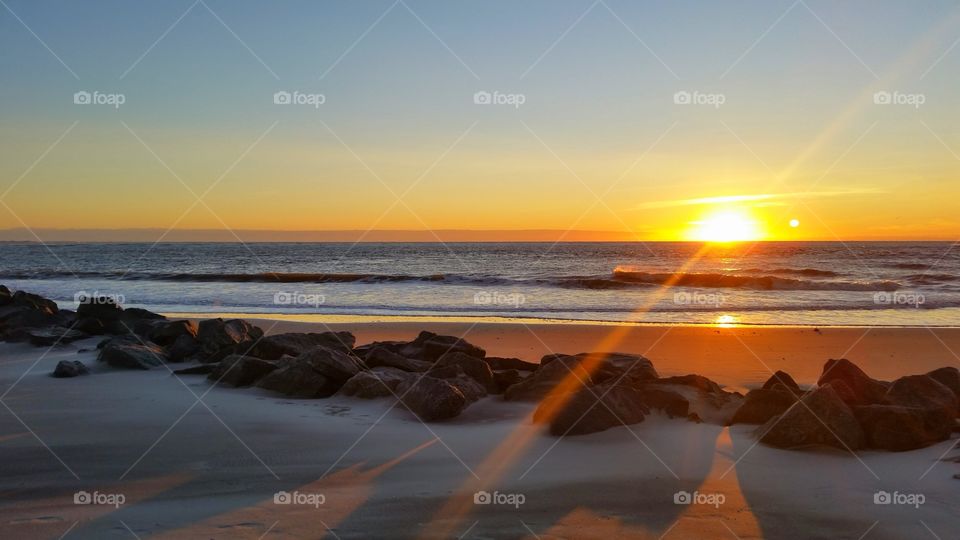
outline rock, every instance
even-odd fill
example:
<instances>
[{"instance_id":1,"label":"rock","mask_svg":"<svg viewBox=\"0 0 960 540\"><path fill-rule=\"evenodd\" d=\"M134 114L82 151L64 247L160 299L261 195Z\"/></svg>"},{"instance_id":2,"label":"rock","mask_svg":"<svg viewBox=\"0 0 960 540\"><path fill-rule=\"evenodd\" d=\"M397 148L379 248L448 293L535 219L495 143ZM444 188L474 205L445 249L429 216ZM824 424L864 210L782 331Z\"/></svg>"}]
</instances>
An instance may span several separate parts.
<instances>
[{"instance_id":1,"label":"rock","mask_svg":"<svg viewBox=\"0 0 960 540\"><path fill-rule=\"evenodd\" d=\"M368 367L391 367L410 372L425 372L433 365L429 362L407 358L383 346L377 346L372 349L367 351L363 358Z\"/></svg>"},{"instance_id":2,"label":"rock","mask_svg":"<svg viewBox=\"0 0 960 540\"><path fill-rule=\"evenodd\" d=\"M642 422L648 411L640 391L624 385L600 385L592 389L583 388L577 391L564 394L553 395L542 402L534 414L534 422L549 423L549 431L551 435L559 436L589 434L624 425L629 425Z\"/></svg>"},{"instance_id":3,"label":"rock","mask_svg":"<svg viewBox=\"0 0 960 540\"><path fill-rule=\"evenodd\" d=\"M100 321L104 324L119 320L124 309L116 303L114 297L104 296L91 296L87 295L78 297L78 302L77 315L79 319L96 319Z\"/></svg>"},{"instance_id":4,"label":"rock","mask_svg":"<svg viewBox=\"0 0 960 540\"><path fill-rule=\"evenodd\" d=\"M41 296L21 291L17 291L12 295L10 304L16 306L27 308L44 314L51 315L58 313L59 309L56 303Z\"/></svg>"},{"instance_id":5,"label":"rock","mask_svg":"<svg viewBox=\"0 0 960 540\"><path fill-rule=\"evenodd\" d=\"M30 328L18 328L6 334L6 340L12 342L28 342L35 346L47 347L66 344L75 341L88 338L88 335L77 330L58 326L50 326L52 327Z\"/></svg>"},{"instance_id":6,"label":"rock","mask_svg":"<svg viewBox=\"0 0 960 540\"><path fill-rule=\"evenodd\" d=\"M74 361L62 360L64 361L59 361L51 375L57 378L66 378L89 374L89 370L81 361Z\"/></svg>"},{"instance_id":7,"label":"rock","mask_svg":"<svg viewBox=\"0 0 960 540\"><path fill-rule=\"evenodd\" d=\"M490 366L491 370L495 371L502 370L511 370L531 372L536 371L541 365L515 358L487 357L485 359Z\"/></svg>"},{"instance_id":8,"label":"rock","mask_svg":"<svg viewBox=\"0 0 960 540\"><path fill-rule=\"evenodd\" d=\"M429 376L420 376L406 379L398 384L396 391L405 407L418 417L422 421L428 422L448 419L458 416L467 405L467 400L462 392L446 381Z\"/></svg>"},{"instance_id":9,"label":"rock","mask_svg":"<svg viewBox=\"0 0 960 540\"><path fill-rule=\"evenodd\" d=\"M952 419L957 416L958 409L957 396L946 386L926 375L913 375L900 378L893 382L886 394L886 401L890 404L917 408L927 410L941 410Z\"/></svg>"},{"instance_id":10,"label":"rock","mask_svg":"<svg viewBox=\"0 0 960 540\"><path fill-rule=\"evenodd\" d=\"M960 370L954 367L944 367L927 373L926 375L947 387L957 396L960 397Z\"/></svg>"},{"instance_id":11,"label":"rock","mask_svg":"<svg viewBox=\"0 0 960 540\"><path fill-rule=\"evenodd\" d=\"M781 415L797 402L797 397L794 393L795 389L793 389L778 382L770 388L755 389L748 392L743 403L732 417L730 424L764 424L772 418Z\"/></svg>"},{"instance_id":12,"label":"rock","mask_svg":"<svg viewBox=\"0 0 960 540\"><path fill-rule=\"evenodd\" d=\"M170 362L182 362L187 360L200 352L200 346L198 341L194 338L187 335L180 335L167 348L168 357Z\"/></svg>"},{"instance_id":13,"label":"rock","mask_svg":"<svg viewBox=\"0 0 960 540\"><path fill-rule=\"evenodd\" d=\"M340 386L319 373L313 370L309 362L299 361L292 361L275 369L263 377L256 383L257 387L277 392L292 397L309 398L328 397L336 392Z\"/></svg>"},{"instance_id":14,"label":"rock","mask_svg":"<svg viewBox=\"0 0 960 540\"><path fill-rule=\"evenodd\" d=\"M171 321L146 319L150 321L149 329L146 333L147 338L153 342L163 346L168 346L176 342L179 338L184 337L194 341L198 334L198 327L195 322L186 320L179 320Z\"/></svg>"},{"instance_id":15,"label":"rock","mask_svg":"<svg viewBox=\"0 0 960 540\"><path fill-rule=\"evenodd\" d=\"M241 319L234 319L226 321L219 318L201 321L198 327L197 339L200 345L202 355L209 361L218 361L227 355L236 353L244 354L253 346L254 342L263 336L262 330Z\"/></svg>"},{"instance_id":16,"label":"rock","mask_svg":"<svg viewBox=\"0 0 960 540\"><path fill-rule=\"evenodd\" d=\"M834 385L834 389L848 406L857 406L882 403L887 390L885 384L869 377L858 367L847 359L835 360L831 359L826 362L818 382L819 386L839 381L844 382L843 386Z\"/></svg>"},{"instance_id":17,"label":"rock","mask_svg":"<svg viewBox=\"0 0 960 540\"><path fill-rule=\"evenodd\" d=\"M10 290L6 286L0 285L0 306L4 306L12 303L12 295Z\"/></svg>"},{"instance_id":18,"label":"rock","mask_svg":"<svg viewBox=\"0 0 960 540\"><path fill-rule=\"evenodd\" d=\"M460 367L466 375L478 382L486 391L485 393L496 393L498 388L489 365L482 359L459 352L454 352L440 357L436 362L435 367L441 367L455 365Z\"/></svg>"},{"instance_id":19,"label":"rock","mask_svg":"<svg viewBox=\"0 0 960 540\"><path fill-rule=\"evenodd\" d=\"M172 371L174 375L207 375L213 372L218 366L218 364L203 364L199 365Z\"/></svg>"},{"instance_id":20,"label":"rock","mask_svg":"<svg viewBox=\"0 0 960 540\"><path fill-rule=\"evenodd\" d=\"M496 394L503 394L509 387L522 381L525 377L516 369L508 369L504 370L492 371L497 388Z\"/></svg>"},{"instance_id":21,"label":"rock","mask_svg":"<svg viewBox=\"0 0 960 540\"><path fill-rule=\"evenodd\" d=\"M279 367L276 363L258 358L239 355L232 355L223 359L211 372L208 376L208 380L236 387L249 386Z\"/></svg>"},{"instance_id":22,"label":"rock","mask_svg":"<svg viewBox=\"0 0 960 540\"><path fill-rule=\"evenodd\" d=\"M600 353L582 353L576 356L582 359L582 366L592 374L592 378L599 384L608 381L619 381L633 385L633 386L658 379L658 375L651 361L640 355L612 352L602 352Z\"/></svg>"},{"instance_id":23,"label":"rock","mask_svg":"<svg viewBox=\"0 0 960 540\"><path fill-rule=\"evenodd\" d=\"M340 350L330 349L324 346L319 346L306 351L296 358L297 362L307 363L315 371L339 386L365 368L361 360L349 353L345 353Z\"/></svg>"},{"instance_id":24,"label":"rock","mask_svg":"<svg viewBox=\"0 0 960 540\"><path fill-rule=\"evenodd\" d=\"M769 390L778 384L782 384L784 388L790 391L794 394L798 396L802 395L802 390L792 377L786 372L778 370L766 381L762 387L765 390Z\"/></svg>"},{"instance_id":25,"label":"rock","mask_svg":"<svg viewBox=\"0 0 960 540\"><path fill-rule=\"evenodd\" d=\"M865 433L867 447L895 451L905 451L924 447L950 438L954 420L942 409L925 409L894 405L869 405L854 408L854 413Z\"/></svg>"},{"instance_id":26,"label":"rock","mask_svg":"<svg viewBox=\"0 0 960 540\"><path fill-rule=\"evenodd\" d=\"M865 440L864 432L850 408L843 401L831 385L828 383L803 396L800 404L791 408L780 416L772 418L757 430L762 443L781 448L800 448L812 446L829 446L848 449L852 451L863 447Z\"/></svg>"},{"instance_id":27,"label":"rock","mask_svg":"<svg viewBox=\"0 0 960 540\"><path fill-rule=\"evenodd\" d=\"M165 316L140 308L127 308L122 311L120 318L126 322L131 323L142 320L166 320Z\"/></svg>"},{"instance_id":28,"label":"rock","mask_svg":"<svg viewBox=\"0 0 960 540\"><path fill-rule=\"evenodd\" d=\"M723 394L724 392L720 386L715 382L705 377L699 375L691 374L692 375L676 376L652 379L648 381L648 384L673 385L687 386L710 394Z\"/></svg>"},{"instance_id":29,"label":"rock","mask_svg":"<svg viewBox=\"0 0 960 540\"><path fill-rule=\"evenodd\" d=\"M107 333L107 328L100 319L90 318L83 319L79 319L75 325L74 329L90 335L102 335Z\"/></svg>"},{"instance_id":30,"label":"rock","mask_svg":"<svg viewBox=\"0 0 960 540\"><path fill-rule=\"evenodd\" d=\"M348 380L340 390L340 394L366 399L384 397L399 396L396 391L398 385L409 378L419 376L396 368L388 367L374 367L372 370L359 372Z\"/></svg>"},{"instance_id":31,"label":"rock","mask_svg":"<svg viewBox=\"0 0 960 540\"><path fill-rule=\"evenodd\" d=\"M686 398L676 391L668 390L654 385L650 385L643 388L641 394L643 402L648 408L661 410L672 418L675 417L681 417L686 418L690 413L690 402Z\"/></svg>"},{"instance_id":32,"label":"rock","mask_svg":"<svg viewBox=\"0 0 960 540\"><path fill-rule=\"evenodd\" d=\"M420 333L416 339L402 347L398 352L403 356L433 362L443 355L458 352L478 358L484 358L486 354L483 349L455 336L444 336L425 331Z\"/></svg>"},{"instance_id":33,"label":"rock","mask_svg":"<svg viewBox=\"0 0 960 540\"><path fill-rule=\"evenodd\" d=\"M349 332L325 332L321 333L287 333L270 335L262 338L248 354L270 360L275 360L285 356L295 357L315 347L322 346L345 353L351 353L355 342L355 337Z\"/></svg>"},{"instance_id":34,"label":"rock","mask_svg":"<svg viewBox=\"0 0 960 540\"><path fill-rule=\"evenodd\" d=\"M132 369L149 369L162 365L166 358L165 352L158 346L149 343L145 344L127 338L114 338L107 341L100 350L98 360L104 362L113 367Z\"/></svg>"},{"instance_id":35,"label":"rock","mask_svg":"<svg viewBox=\"0 0 960 540\"><path fill-rule=\"evenodd\" d=\"M452 364L443 366L436 366L430 369L427 373L428 376L444 380L459 390L464 396L468 404L488 395L487 389L476 380L467 374L460 365Z\"/></svg>"},{"instance_id":36,"label":"rock","mask_svg":"<svg viewBox=\"0 0 960 540\"><path fill-rule=\"evenodd\" d=\"M504 399L511 401L534 401L542 399L562 383L564 387L557 389L558 393L567 393L575 391L582 385L590 385L594 382L590 374L581 364L581 358L574 356L563 356L545 364L522 381L507 388L504 394Z\"/></svg>"}]
</instances>

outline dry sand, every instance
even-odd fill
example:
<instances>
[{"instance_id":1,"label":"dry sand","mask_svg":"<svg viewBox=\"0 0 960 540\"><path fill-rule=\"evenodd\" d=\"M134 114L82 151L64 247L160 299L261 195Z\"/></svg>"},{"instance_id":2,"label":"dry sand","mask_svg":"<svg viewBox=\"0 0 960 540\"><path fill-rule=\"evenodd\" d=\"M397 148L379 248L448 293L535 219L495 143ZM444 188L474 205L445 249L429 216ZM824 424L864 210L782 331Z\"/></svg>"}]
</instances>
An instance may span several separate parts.
<instances>
[{"instance_id":1,"label":"dry sand","mask_svg":"<svg viewBox=\"0 0 960 540\"><path fill-rule=\"evenodd\" d=\"M290 400L258 390L211 387L202 376L176 378L164 369L142 372L108 370L95 364L95 352L76 353L95 340L46 351L24 345L0 344L0 505L0 537L7 538L252 538L823 538L956 538L960 529L958 464L940 461L958 440L907 453L791 452L756 445L749 426L728 428L651 416L641 424L587 436L556 439L525 422L533 406L483 399L454 421L424 425L388 400L367 401L338 397L322 400ZM698 372L737 389L757 385L775 369L787 369L804 385L814 382L826 358L846 356L876 377L887 378L960 362L949 349L960 350L960 330L854 329L651 327L568 325L512 325L417 322L328 326L354 331L360 344L375 339L409 339L422 329L467 336L494 355L536 359L544 353L594 350L613 334L623 334L612 349L646 354L663 374ZM96 370L91 376L62 380L47 376L60 359L80 359ZM475 490L523 495L523 505L474 505ZM123 506L73 504L77 491L124 495ZM879 490L924 496L920 506L873 504ZM322 506L274 504L277 491L325 496ZM270 332L320 330L321 326L290 322L260 321ZM675 505L676 492L698 493L707 504Z\"/></svg>"}]
</instances>

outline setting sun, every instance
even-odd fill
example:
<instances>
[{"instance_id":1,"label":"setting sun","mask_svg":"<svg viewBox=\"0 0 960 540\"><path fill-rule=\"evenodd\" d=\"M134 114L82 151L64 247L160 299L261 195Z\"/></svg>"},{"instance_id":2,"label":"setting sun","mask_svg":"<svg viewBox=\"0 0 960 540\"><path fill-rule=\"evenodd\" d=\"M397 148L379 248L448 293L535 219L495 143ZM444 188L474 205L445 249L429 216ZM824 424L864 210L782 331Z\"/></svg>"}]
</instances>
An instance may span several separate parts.
<instances>
[{"instance_id":1,"label":"setting sun","mask_svg":"<svg viewBox=\"0 0 960 540\"><path fill-rule=\"evenodd\" d=\"M724 209L708 214L702 219L693 223L694 227L690 234L690 240L713 242L727 242L761 240L765 235L757 221L746 211L739 209Z\"/></svg>"}]
</instances>

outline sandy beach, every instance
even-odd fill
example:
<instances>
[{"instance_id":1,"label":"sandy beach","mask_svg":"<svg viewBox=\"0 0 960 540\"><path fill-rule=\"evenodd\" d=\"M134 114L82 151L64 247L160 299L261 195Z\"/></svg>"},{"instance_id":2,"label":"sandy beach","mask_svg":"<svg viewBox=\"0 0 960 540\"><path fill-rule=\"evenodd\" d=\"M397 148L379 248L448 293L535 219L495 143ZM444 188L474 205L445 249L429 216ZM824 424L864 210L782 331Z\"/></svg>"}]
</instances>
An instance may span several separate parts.
<instances>
[{"instance_id":1,"label":"sandy beach","mask_svg":"<svg viewBox=\"0 0 960 540\"><path fill-rule=\"evenodd\" d=\"M951 538L960 527L955 508L958 464L940 459L955 456L956 438L911 452L784 451L757 444L753 426L696 424L652 413L643 423L584 436L557 438L527 420L535 405L503 402L499 396L483 398L454 420L423 425L391 399L363 400L341 396L309 400L283 398L260 389L213 386L202 376L173 376L169 370L117 371L97 364L94 339L46 350L22 344L0 344L0 378L3 388L0 442L4 473L0 482L0 523L10 538L794 538ZM847 357L874 377L889 378L959 363L949 349L960 349L959 329L749 328L559 325L422 322L326 325L262 320L254 322L269 332L351 330L360 344L383 339L412 339L420 329L462 336L496 354L536 361L543 353L592 351L618 332L616 350L645 354L663 375L699 373L737 390L758 386L776 369L788 370L802 386L815 382L826 358ZM62 380L48 377L55 364L62 359L81 360L95 372L90 376ZM876 493L923 495L922 504L875 504ZM123 504L73 504L78 491L104 496L123 495ZM478 490L492 494L493 504L474 504ZM295 504L274 504L277 492L289 493ZM687 493L695 504L676 504Z\"/></svg>"}]
</instances>

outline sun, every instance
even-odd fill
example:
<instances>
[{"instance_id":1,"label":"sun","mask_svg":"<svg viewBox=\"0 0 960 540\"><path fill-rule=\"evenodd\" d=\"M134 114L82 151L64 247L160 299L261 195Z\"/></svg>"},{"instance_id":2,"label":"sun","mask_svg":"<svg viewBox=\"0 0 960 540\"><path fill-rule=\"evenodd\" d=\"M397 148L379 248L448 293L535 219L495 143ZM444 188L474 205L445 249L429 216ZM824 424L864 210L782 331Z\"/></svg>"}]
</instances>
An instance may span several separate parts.
<instances>
[{"instance_id":1,"label":"sun","mask_svg":"<svg viewBox=\"0 0 960 540\"><path fill-rule=\"evenodd\" d=\"M710 242L724 242L753 241L762 239L765 235L759 223L746 211L742 209L722 209L706 215L700 220L693 223L694 227L689 236L691 240Z\"/></svg>"}]
</instances>

